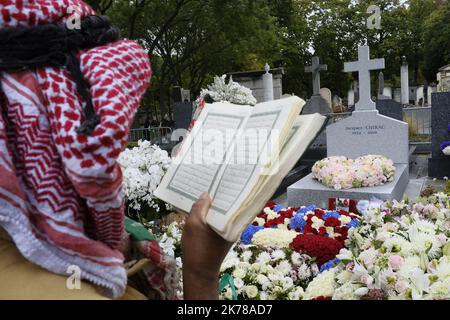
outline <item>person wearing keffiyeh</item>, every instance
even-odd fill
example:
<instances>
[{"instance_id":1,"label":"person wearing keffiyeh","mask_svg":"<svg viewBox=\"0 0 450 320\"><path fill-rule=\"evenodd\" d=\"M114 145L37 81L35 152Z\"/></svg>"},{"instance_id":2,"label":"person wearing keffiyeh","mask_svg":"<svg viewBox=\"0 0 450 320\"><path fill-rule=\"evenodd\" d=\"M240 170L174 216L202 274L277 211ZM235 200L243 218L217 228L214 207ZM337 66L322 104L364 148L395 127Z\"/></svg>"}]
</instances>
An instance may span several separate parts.
<instances>
[{"instance_id":1,"label":"person wearing keffiyeh","mask_svg":"<svg viewBox=\"0 0 450 320\"><path fill-rule=\"evenodd\" d=\"M32 270L32 279L41 290L36 297L79 297L62 286L72 266L81 269L81 278L99 288L110 298L122 298L127 286L127 275L124 265L124 247L127 237L124 227L124 197L122 191L122 172L116 160L126 143L131 123L144 93L149 86L152 73L146 51L133 41L119 40L117 30L113 28L107 18L97 17L91 7L79 0L0 0L0 260L0 298L16 288L19 292L30 283L25 275L16 276L23 268ZM220 263L230 246L206 228L204 219L210 204L210 198L205 196L193 209L192 217L188 220L184 239L187 293L190 298L202 298L196 289L203 290L209 285L212 289L208 297L214 297L215 284L203 282L197 276L203 272L197 265L212 267L205 273L216 277ZM174 261L165 257L156 241L148 241L135 244L136 249L151 262L145 273L150 286L157 295L145 295L165 299L174 299ZM67 23L75 12L81 19L80 30L67 29ZM81 298L99 297L89 291L82 291ZM194 258L189 252L191 247L198 251ZM14 263L22 266L11 270Z\"/></svg>"}]
</instances>

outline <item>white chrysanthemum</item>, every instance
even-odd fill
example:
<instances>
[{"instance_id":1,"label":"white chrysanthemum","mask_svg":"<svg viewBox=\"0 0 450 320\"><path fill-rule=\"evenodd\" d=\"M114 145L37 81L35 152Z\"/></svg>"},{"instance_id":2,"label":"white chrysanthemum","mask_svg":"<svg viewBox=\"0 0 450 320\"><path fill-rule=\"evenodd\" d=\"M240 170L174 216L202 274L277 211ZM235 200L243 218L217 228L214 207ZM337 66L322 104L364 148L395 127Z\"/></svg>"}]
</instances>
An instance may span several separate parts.
<instances>
[{"instance_id":1,"label":"white chrysanthemum","mask_svg":"<svg viewBox=\"0 0 450 320\"><path fill-rule=\"evenodd\" d=\"M281 260L286 258L286 254L281 250L276 250L271 253L272 259L277 260Z\"/></svg>"},{"instance_id":2,"label":"white chrysanthemum","mask_svg":"<svg viewBox=\"0 0 450 320\"><path fill-rule=\"evenodd\" d=\"M430 258L437 258L440 256L442 245L435 235L425 233L421 232L411 232L410 235L411 242L413 246L415 252L420 253L426 252Z\"/></svg>"},{"instance_id":3,"label":"white chrysanthemum","mask_svg":"<svg viewBox=\"0 0 450 320\"><path fill-rule=\"evenodd\" d=\"M269 253L267 252L261 252L258 256L256 260L259 263L263 263L263 264L270 261L271 259L271 257Z\"/></svg>"},{"instance_id":4,"label":"white chrysanthemum","mask_svg":"<svg viewBox=\"0 0 450 320\"><path fill-rule=\"evenodd\" d=\"M298 253L297 252L293 252L291 256L291 261L294 265L298 265L297 266L302 264L303 262L302 256Z\"/></svg>"},{"instance_id":5,"label":"white chrysanthemum","mask_svg":"<svg viewBox=\"0 0 450 320\"><path fill-rule=\"evenodd\" d=\"M288 261L284 260L283 259L275 268L275 270L280 272L280 273L284 275L288 275L291 272L292 268L291 264Z\"/></svg>"},{"instance_id":6,"label":"white chrysanthemum","mask_svg":"<svg viewBox=\"0 0 450 320\"><path fill-rule=\"evenodd\" d=\"M254 235L252 240L253 244L264 247L288 248L297 234L295 231L291 231L279 229L265 229L260 231Z\"/></svg>"},{"instance_id":7,"label":"white chrysanthemum","mask_svg":"<svg viewBox=\"0 0 450 320\"><path fill-rule=\"evenodd\" d=\"M429 233L427 234L435 235L436 233L437 225L429 221L423 220L418 220L411 225L411 229L415 229L420 232Z\"/></svg>"},{"instance_id":8,"label":"white chrysanthemum","mask_svg":"<svg viewBox=\"0 0 450 320\"><path fill-rule=\"evenodd\" d=\"M335 275L335 269L331 269L321 273L309 284L306 290L304 298L308 300L323 296L326 297L332 297L334 293L335 289L335 283L334 279Z\"/></svg>"},{"instance_id":9,"label":"white chrysanthemum","mask_svg":"<svg viewBox=\"0 0 450 320\"><path fill-rule=\"evenodd\" d=\"M298 267L297 274L298 279L302 280L306 280L310 278L312 275L312 271L308 265L307 264L303 264Z\"/></svg>"},{"instance_id":10,"label":"white chrysanthemum","mask_svg":"<svg viewBox=\"0 0 450 320\"><path fill-rule=\"evenodd\" d=\"M387 252L397 253L403 256L408 256L411 252L413 248L412 244L410 242L400 236L394 235L389 238L383 243L383 247L387 250Z\"/></svg>"},{"instance_id":11,"label":"white chrysanthemum","mask_svg":"<svg viewBox=\"0 0 450 320\"><path fill-rule=\"evenodd\" d=\"M293 281L291 277L286 277L280 282L282 282L282 286L284 291L287 291L293 288L294 286L294 285Z\"/></svg>"}]
</instances>

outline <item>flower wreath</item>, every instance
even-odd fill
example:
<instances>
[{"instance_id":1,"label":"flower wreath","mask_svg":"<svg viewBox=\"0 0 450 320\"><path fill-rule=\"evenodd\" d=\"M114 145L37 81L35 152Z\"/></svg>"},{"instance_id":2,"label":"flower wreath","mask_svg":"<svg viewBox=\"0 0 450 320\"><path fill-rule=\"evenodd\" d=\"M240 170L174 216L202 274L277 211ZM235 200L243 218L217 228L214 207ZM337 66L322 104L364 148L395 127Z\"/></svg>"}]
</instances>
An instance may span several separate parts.
<instances>
[{"instance_id":1,"label":"flower wreath","mask_svg":"<svg viewBox=\"0 0 450 320\"><path fill-rule=\"evenodd\" d=\"M330 157L319 161L313 166L312 171L314 178L326 186L338 190L356 188L380 186L393 181L395 176L395 167L393 161L383 156L377 155L367 155L353 160L346 157Z\"/></svg>"},{"instance_id":2,"label":"flower wreath","mask_svg":"<svg viewBox=\"0 0 450 320\"><path fill-rule=\"evenodd\" d=\"M441 144L441 149L443 153L447 156L450 156L450 141L446 141ZM448 131L450 134L450 123L448 126Z\"/></svg>"}]
</instances>

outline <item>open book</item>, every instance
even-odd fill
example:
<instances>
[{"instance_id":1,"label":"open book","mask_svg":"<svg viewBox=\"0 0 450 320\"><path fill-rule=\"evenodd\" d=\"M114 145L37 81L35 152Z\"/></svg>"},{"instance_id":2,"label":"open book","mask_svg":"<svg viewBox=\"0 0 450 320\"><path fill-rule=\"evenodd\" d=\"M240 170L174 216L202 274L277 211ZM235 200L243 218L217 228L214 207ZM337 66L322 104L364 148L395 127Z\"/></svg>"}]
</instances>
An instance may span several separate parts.
<instances>
[{"instance_id":1,"label":"open book","mask_svg":"<svg viewBox=\"0 0 450 320\"><path fill-rule=\"evenodd\" d=\"M260 104L254 107L233 105L228 103L217 103L206 105L192 131L184 142L179 152L155 193L157 197L184 212L189 212L192 206L203 192L209 192L213 200L213 204L207 216L207 222L217 233L230 242L236 241L245 228L249 225L276 191L284 178L295 165L323 127L326 117L318 114L299 116L305 102L296 96Z\"/></svg>"}]
</instances>

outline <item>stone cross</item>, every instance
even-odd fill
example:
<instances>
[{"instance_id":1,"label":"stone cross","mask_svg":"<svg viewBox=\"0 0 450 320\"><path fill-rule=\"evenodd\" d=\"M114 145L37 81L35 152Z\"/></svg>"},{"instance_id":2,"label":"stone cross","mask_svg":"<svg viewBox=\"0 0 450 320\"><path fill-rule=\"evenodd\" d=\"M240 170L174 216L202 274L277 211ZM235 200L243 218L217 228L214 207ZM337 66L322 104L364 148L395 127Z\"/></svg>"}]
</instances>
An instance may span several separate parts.
<instances>
[{"instance_id":1,"label":"stone cross","mask_svg":"<svg viewBox=\"0 0 450 320\"><path fill-rule=\"evenodd\" d=\"M320 83L320 71L327 71L329 66L325 65L321 65L320 62L320 58L316 56L312 58L312 65L310 66L305 67L305 72L307 72L312 73L313 77L313 95L320 95L320 88L321 90Z\"/></svg>"},{"instance_id":2,"label":"stone cross","mask_svg":"<svg viewBox=\"0 0 450 320\"><path fill-rule=\"evenodd\" d=\"M352 72L359 72L359 100L356 104L355 109L357 111L376 110L376 106L375 102L371 98L371 84L370 71L384 69L385 67L385 59L380 59L370 60L370 50L369 46L365 45L358 48L358 61L345 63L344 71L349 73Z\"/></svg>"}]
</instances>

